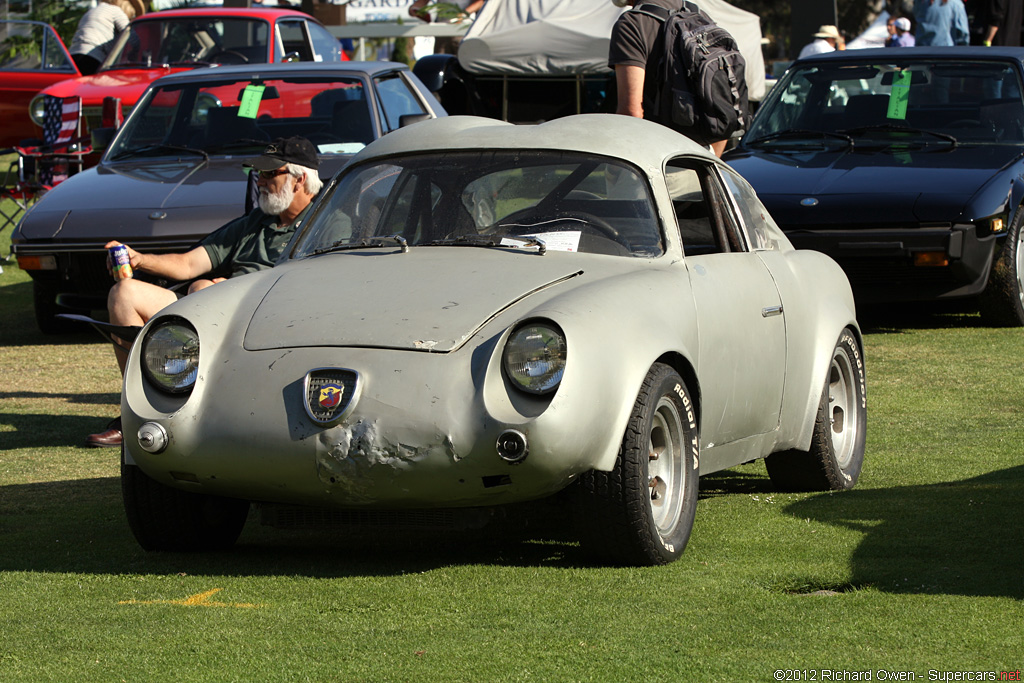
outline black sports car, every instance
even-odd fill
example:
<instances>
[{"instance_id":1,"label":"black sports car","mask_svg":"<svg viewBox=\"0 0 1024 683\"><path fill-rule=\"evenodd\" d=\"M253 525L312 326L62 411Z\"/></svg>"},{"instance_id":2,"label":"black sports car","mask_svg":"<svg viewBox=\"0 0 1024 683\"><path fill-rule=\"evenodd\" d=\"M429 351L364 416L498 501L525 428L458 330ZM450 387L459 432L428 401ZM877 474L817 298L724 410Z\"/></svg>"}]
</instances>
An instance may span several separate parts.
<instances>
[{"instance_id":1,"label":"black sports car","mask_svg":"<svg viewBox=\"0 0 1024 683\"><path fill-rule=\"evenodd\" d=\"M725 159L754 186L757 194L796 247L817 249L834 257L846 271L858 300L863 303L976 297L984 319L991 324L1024 326L1024 214L1021 210L1024 199L1024 49L956 47L849 50L797 60L771 91L738 146Z\"/></svg>"}]
</instances>

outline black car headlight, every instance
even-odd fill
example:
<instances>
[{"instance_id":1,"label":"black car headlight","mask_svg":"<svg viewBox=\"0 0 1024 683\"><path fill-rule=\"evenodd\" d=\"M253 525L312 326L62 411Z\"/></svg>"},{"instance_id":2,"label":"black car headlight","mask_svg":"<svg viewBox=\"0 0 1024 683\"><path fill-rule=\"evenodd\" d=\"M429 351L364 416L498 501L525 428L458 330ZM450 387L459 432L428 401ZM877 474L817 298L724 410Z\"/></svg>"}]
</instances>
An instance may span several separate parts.
<instances>
[{"instance_id":1,"label":"black car headlight","mask_svg":"<svg viewBox=\"0 0 1024 683\"><path fill-rule=\"evenodd\" d=\"M158 323L150 328L142 342L141 353L143 371L147 379L158 388L168 393L177 394L190 392L195 384L198 373L200 346L198 334L192 326L183 319L172 317Z\"/></svg>"},{"instance_id":2,"label":"black car headlight","mask_svg":"<svg viewBox=\"0 0 1024 683\"><path fill-rule=\"evenodd\" d=\"M553 393L558 387L563 376L566 360L566 340L560 329L552 323L545 321L529 321L522 324L512 332L505 346L503 354L503 365L509 380L517 387L526 392L539 395Z\"/></svg>"}]
</instances>

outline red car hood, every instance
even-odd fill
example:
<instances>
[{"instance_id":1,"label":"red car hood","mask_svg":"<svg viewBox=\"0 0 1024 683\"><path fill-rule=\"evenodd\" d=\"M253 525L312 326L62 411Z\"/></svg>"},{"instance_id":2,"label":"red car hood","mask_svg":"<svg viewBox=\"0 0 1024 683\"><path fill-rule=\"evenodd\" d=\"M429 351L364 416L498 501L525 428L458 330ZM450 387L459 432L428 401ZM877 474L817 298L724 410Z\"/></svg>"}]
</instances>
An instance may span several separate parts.
<instances>
[{"instance_id":1,"label":"red car hood","mask_svg":"<svg viewBox=\"0 0 1024 683\"><path fill-rule=\"evenodd\" d=\"M120 97L123 107L129 107L134 105L148 86L156 79L171 73L188 70L185 66L173 68L161 67L149 69L121 69L106 71L94 75L65 80L57 83L41 91L45 94L63 98L77 95L82 97L82 107L100 107L107 96Z\"/></svg>"}]
</instances>

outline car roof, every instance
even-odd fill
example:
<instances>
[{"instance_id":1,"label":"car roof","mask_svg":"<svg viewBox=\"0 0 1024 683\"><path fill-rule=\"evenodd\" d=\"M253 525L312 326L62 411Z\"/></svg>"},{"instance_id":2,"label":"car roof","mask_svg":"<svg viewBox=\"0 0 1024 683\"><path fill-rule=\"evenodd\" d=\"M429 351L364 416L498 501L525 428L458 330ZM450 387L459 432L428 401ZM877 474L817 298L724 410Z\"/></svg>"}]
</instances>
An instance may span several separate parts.
<instances>
[{"instance_id":1,"label":"car roof","mask_svg":"<svg viewBox=\"0 0 1024 683\"><path fill-rule=\"evenodd\" d=\"M893 48L875 48L839 50L805 57L794 62L794 65L801 65L808 62L829 61L843 61L914 60L926 61L938 59L980 59L1024 62L1024 47L945 46L941 47L925 46L927 47Z\"/></svg>"},{"instance_id":2,"label":"car roof","mask_svg":"<svg viewBox=\"0 0 1024 683\"><path fill-rule=\"evenodd\" d=\"M155 20L194 17L198 16L205 17L213 16L228 17L260 18L272 21L282 17L294 17L303 18L316 23L320 23L308 14L291 9L277 8L251 8L214 6L214 7L193 8L171 9L148 13L133 19L133 23L137 22Z\"/></svg>"},{"instance_id":3,"label":"car roof","mask_svg":"<svg viewBox=\"0 0 1024 683\"><path fill-rule=\"evenodd\" d=\"M172 83L203 81L214 83L220 80L236 80L240 78L278 78L290 74L301 74L315 76L320 73L338 76L373 77L386 72L397 71L409 71L408 65L398 62L375 61L371 62L351 61L342 62L300 62L227 65L205 67L169 74L154 81L153 86L159 86Z\"/></svg>"},{"instance_id":4,"label":"car roof","mask_svg":"<svg viewBox=\"0 0 1024 683\"><path fill-rule=\"evenodd\" d=\"M450 116L421 122L394 131L371 143L353 158L354 163L373 158L412 153L464 149L502 149L574 151L618 158L634 163L652 177L660 174L667 159L682 155L696 155L719 161L705 147L668 128L650 121L617 114L580 114L555 119L538 124L514 124L493 119L473 116Z\"/></svg>"}]
</instances>

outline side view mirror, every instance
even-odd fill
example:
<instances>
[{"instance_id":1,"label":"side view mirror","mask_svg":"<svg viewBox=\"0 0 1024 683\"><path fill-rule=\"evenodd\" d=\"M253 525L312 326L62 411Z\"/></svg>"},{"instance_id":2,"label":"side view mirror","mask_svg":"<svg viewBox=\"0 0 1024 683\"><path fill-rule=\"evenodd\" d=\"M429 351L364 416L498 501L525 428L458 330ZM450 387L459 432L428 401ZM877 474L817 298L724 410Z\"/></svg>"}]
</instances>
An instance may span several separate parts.
<instances>
[{"instance_id":1,"label":"side view mirror","mask_svg":"<svg viewBox=\"0 0 1024 683\"><path fill-rule=\"evenodd\" d=\"M407 114L399 116L399 127L402 128L415 123L433 118L429 113L422 113L420 114Z\"/></svg>"}]
</instances>

